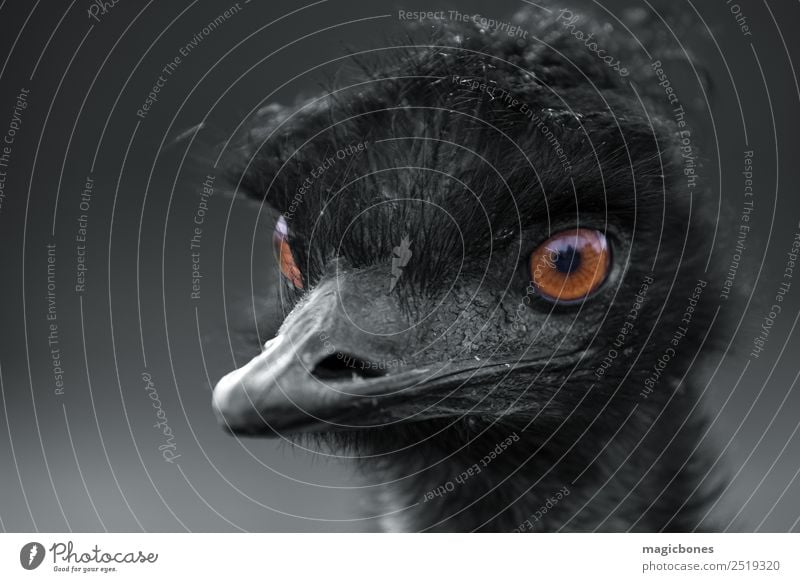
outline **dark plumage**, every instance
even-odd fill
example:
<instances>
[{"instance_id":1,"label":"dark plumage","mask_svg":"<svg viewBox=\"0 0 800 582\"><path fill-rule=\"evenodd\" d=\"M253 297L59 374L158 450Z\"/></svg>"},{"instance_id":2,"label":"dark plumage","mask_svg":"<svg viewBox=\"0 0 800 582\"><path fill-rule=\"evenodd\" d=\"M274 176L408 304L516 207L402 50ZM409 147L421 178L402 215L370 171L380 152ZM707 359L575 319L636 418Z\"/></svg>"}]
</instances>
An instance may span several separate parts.
<instances>
[{"instance_id":1,"label":"dark plumage","mask_svg":"<svg viewBox=\"0 0 800 582\"><path fill-rule=\"evenodd\" d=\"M583 19L579 25L631 71L627 78L598 58L552 12L550 17L526 12L516 17L532 34L528 41L479 30L475 24L446 24L423 46L391 49L360 63L363 73L351 84L291 108L265 108L232 158L231 177L242 190L285 214L291 251L303 279L302 291L285 282L281 297L289 312L278 336L252 363L222 380L214 401L221 418L233 431L246 434L322 434L332 446L356 451L371 482L386 483L376 495L375 514L387 514L386 529L425 530L688 530L699 526L706 495L703 450L694 450L703 429L690 372L713 315L698 307L687 326L680 322L699 280L708 281L701 249L708 234L700 184L688 188L674 118L648 64L632 45ZM605 286L582 303L555 306L531 291L527 257L548 235L577 225L607 233L614 265ZM405 236L411 255L400 273L391 261ZM315 171L339 150L361 143L365 147ZM670 346L670 359L653 382L653 375ZM686 334L670 343L681 326Z\"/></svg>"}]
</instances>

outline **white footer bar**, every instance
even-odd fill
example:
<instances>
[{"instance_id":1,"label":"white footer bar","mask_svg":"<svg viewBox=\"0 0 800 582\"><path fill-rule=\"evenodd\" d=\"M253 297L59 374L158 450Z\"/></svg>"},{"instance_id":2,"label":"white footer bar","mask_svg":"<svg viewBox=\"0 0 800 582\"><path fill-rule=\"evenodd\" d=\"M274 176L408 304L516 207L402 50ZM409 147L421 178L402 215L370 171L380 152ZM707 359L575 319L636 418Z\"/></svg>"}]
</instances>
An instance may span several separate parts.
<instances>
[{"instance_id":1,"label":"white footer bar","mask_svg":"<svg viewBox=\"0 0 800 582\"><path fill-rule=\"evenodd\" d=\"M233 577L261 580L290 580L336 582L427 582L436 576L457 582L503 580L705 580L769 581L800 580L800 534L482 534L71 534L0 534L0 580L168 580L187 580L190 575L201 576L200 581Z\"/></svg>"}]
</instances>

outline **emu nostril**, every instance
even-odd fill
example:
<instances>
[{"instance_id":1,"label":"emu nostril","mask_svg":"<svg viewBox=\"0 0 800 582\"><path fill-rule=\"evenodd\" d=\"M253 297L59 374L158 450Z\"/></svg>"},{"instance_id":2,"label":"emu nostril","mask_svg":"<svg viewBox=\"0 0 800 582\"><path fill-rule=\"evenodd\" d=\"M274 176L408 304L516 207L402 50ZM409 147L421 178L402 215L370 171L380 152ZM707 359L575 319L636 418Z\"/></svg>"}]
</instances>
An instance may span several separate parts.
<instances>
[{"instance_id":1,"label":"emu nostril","mask_svg":"<svg viewBox=\"0 0 800 582\"><path fill-rule=\"evenodd\" d=\"M348 380L352 379L354 375L364 378L372 378L382 376L386 374L385 366L380 366L373 362L368 361L346 353L336 353L326 357L317 364L312 371L312 375L319 379L326 380L344 379Z\"/></svg>"}]
</instances>

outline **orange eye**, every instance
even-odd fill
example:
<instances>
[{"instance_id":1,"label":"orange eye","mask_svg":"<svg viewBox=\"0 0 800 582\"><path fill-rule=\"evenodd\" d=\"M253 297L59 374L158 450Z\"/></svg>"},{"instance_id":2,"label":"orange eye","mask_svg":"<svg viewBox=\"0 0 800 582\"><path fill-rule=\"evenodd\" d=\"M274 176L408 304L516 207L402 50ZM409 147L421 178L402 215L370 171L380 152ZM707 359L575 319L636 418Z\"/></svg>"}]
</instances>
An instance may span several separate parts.
<instances>
[{"instance_id":1,"label":"orange eye","mask_svg":"<svg viewBox=\"0 0 800 582\"><path fill-rule=\"evenodd\" d=\"M290 245L288 241L288 226L283 216L280 216L276 224L273 236L273 242L277 261L282 274L296 289L303 289L302 278L301 273L295 262Z\"/></svg>"},{"instance_id":2,"label":"orange eye","mask_svg":"<svg viewBox=\"0 0 800 582\"><path fill-rule=\"evenodd\" d=\"M556 234L539 246L530 256L529 263L531 280L540 295L552 301L570 302L583 299L598 289L605 280L610 269L610 253L605 236L598 230L577 228Z\"/></svg>"}]
</instances>

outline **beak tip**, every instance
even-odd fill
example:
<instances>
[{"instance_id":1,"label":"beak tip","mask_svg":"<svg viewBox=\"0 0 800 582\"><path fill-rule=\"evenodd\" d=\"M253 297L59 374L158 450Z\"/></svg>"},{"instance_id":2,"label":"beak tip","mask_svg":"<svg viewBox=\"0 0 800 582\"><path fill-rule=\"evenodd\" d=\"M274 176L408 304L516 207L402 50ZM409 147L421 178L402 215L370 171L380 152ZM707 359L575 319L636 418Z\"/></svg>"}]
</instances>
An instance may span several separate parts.
<instances>
[{"instance_id":1,"label":"beak tip","mask_svg":"<svg viewBox=\"0 0 800 582\"><path fill-rule=\"evenodd\" d=\"M219 423L224 430L230 433L243 436L275 436L275 431L284 424L297 416L296 406L290 406L283 401L271 402L268 406L263 400L263 389L239 369L228 374L219 380L213 391L212 398L212 408Z\"/></svg>"},{"instance_id":2,"label":"beak tip","mask_svg":"<svg viewBox=\"0 0 800 582\"><path fill-rule=\"evenodd\" d=\"M212 408L220 424L228 430L235 431L245 429L250 423L248 417L257 412L253 404L249 399L241 384L241 377L233 377L237 372L233 372L221 378L213 390L212 401Z\"/></svg>"}]
</instances>

